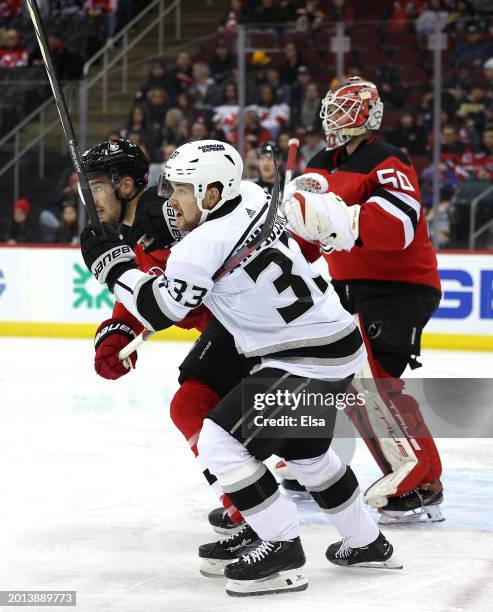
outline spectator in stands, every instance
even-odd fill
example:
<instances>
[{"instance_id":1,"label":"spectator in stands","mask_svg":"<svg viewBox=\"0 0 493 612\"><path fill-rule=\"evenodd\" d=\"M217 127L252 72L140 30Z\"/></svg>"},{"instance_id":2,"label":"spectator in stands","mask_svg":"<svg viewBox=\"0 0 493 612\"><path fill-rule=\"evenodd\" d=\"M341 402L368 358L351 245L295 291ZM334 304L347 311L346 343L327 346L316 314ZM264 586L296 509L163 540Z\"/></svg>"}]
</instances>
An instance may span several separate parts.
<instances>
[{"instance_id":1,"label":"spectator in stands","mask_svg":"<svg viewBox=\"0 0 493 612\"><path fill-rule=\"evenodd\" d=\"M415 25L419 46L427 48L427 36L433 33L437 25L443 28L447 23L449 16L444 0L431 0L425 3L420 14L415 21Z\"/></svg>"},{"instance_id":2,"label":"spectator in stands","mask_svg":"<svg viewBox=\"0 0 493 612\"><path fill-rule=\"evenodd\" d=\"M139 133L144 139L147 134L148 130L147 119L143 107L137 104L131 111L127 122L124 128L120 129L120 137L126 139L129 132Z\"/></svg>"},{"instance_id":3,"label":"spectator in stands","mask_svg":"<svg viewBox=\"0 0 493 612\"><path fill-rule=\"evenodd\" d=\"M13 19L22 12L22 0L0 0L0 25L9 27L8 26Z\"/></svg>"},{"instance_id":4,"label":"spectator in stands","mask_svg":"<svg viewBox=\"0 0 493 612\"><path fill-rule=\"evenodd\" d=\"M446 31L454 35L464 32L468 24L477 19L477 14L473 3L469 0L454 0L447 22Z\"/></svg>"},{"instance_id":5,"label":"spectator in stands","mask_svg":"<svg viewBox=\"0 0 493 612\"><path fill-rule=\"evenodd\" d=\"M214 113L213 120L215 124L218 123L224 131L227 140L231 142L231 133L235 128L238 116L239 107L238 103L236 82L226 82L223 86L222 103L214 108Z\"/></svg>"},{"instance_id":6,"label":"spectator in stands","mask_svg":"<svg viewBox=\"0 0 493 612\"><path fill-rule=\"evenodd\" d=\"M300 6L295 10L296 26L296 30L302 32L314 32L318 30L327 17L326 13L322 9L321 4L319 0L306 0L305 6Z\"/></svg>"},{"instance_id":7,"label":"spectator in stands","mask_svg":"<svg viewBox=\"0 0 493 612\"><path fill-rule=\"evenodd\" d=\"M63 202L63 210L59 225L56 231L54 241L55 243L68 244L78 244L79 233L78 224L78 210L71 201Z\"/></svg>"},{"instance_id":8,"label":"spectator in stands","mask_svg":"<svg viewBox=\"0 0 493 612\"><path fill-rule=\"evenodd\" d=\"M413 155L420 156L425 155L427 144L427 135L425 129L417 123L417 119L414 113L406 110L402 112L399 118L399 124L388 134L388 142L398 147L408 155Z\"/></svg>"},{"instance_id":9,"label":"spectator in stands","mask_svg":"<svg viewBox=\"0 0 493 612\"><path fill-rule=\"evenodd\" d=\"M259 117L255 110L247 110L244 117L246 150L250 148L256 149L264 142L272 140L272 136L270 132L261 125ZM231 141L236 144L238 137L237 132L235 131L231 133Z\"/></svg>"},{"instance_id":10,"label":"spectator in stands","mask_svg":"<svg viewBox=\"0 0 493 612\"><path fill-rule=\"evenodd\" d=\"M474 128L479 135L483 128L485 116L484 114L487 106L487 101L484 88L480 85L476 85L467 93L461 101L458 109L456 112L456 116L466 121L469 126Z\"/></svg>"},{"instance_id":11,"label":"spectator in stands","mask_svg":"<svg viewBox=\"0 0 493 612\"><path fill-rule=\"evenodd\" d=\"M327 16L327 21L334 23L339 22L343 22L350 26L354 19L354 10L349 6L347 4L346 0L332 0Z\"/></svg>"},{"instance_id":12,"label":"spectator in stands","mask_svg":"<svg viewBox=\"0 0 493 612\"><path fill-rule=\"evenodd\" d=\"M402 108L405 100L406 94L404 90L399 72L391 63L386 63L386 64L379 66L377 70L376 81L381 98L385 106L390 106L394 108Z\"/></svg>"},{"instance_id":13,"label":"spectator in stands","mask_svg":"<svg viewBox=\"0 0 493 612\"><path fill-rule=\"evenodd\" d=\"M52 61L57 75L60 80L73 80L77 79L81 76L83 67L83 58L79 55L67 49L63 40L59 36L50 35L47 39ZM30 53L28 63L33 66L42 67L45 65L39 46L37 44L35 49Z\"/></svg>"},{"instance_id":14,"label":"spectator in stands","mask_svg":"<svg viewBox=\"0 0 493 612\"><path fill-rule=\"evenodd\" d=\"M466 150L466 146L460 141L457 127L453 125L447 124L442 127L441 134L441 161L450 161L455 166L460 167L461 159Z\"/></svg>"},{"instance_id":15,"label":"spectator in stands","mask_svg":"<svg viewBox=\"0 0 493 612\"><path fill-rule=\"evenodd\" d=\"M28 51L22 44L20 40L19 35L16 29L10 29L5 31L3 38L3 44L0 48L0 68L7 68L9 69L27 65L28 61Z\"/></svg>"},{"instance_id":16,"label":"spectator in stands","mask_svg":"<svg viewBox=\"0 0 493 612\"><path fill-rule=\"evenodd\" d=\"M189 90L195 101L196 108L210 107L215 103L217 103L218 92L214 80L210 76L210 71L208 65L203 62L197 62L193 64L192 71L193 81L190 90Z\"/></svg>"},{"instance_id":17,"label":"spectator in stands","mask_svg":"<svg viewBox=\"0 0 493 612\"><path fill-rule=\"evenodd\" d=\"M189 142L193 142L201 140L208 139L209 137L209 131L205 122L201 121L196 121L192 126L190 131L190 135Z\"/></svg>"},{"instance_id":18,"label":"spectator in stands","mask_svg":"<svg viewBox=\"0 0 493 612\"><path fill-rule=\"evenodd\" d=\"M149 67L149 73L147 78L135 97L139 100L145 99L146 96L149 90L155 88L161 88L170 93L173 91L173 84L166 70L166 66L164 60L160 58L156 58L151 61Z\"/></svg>"},{"instance_id":19,"label":"spectator in stands","mask_svg":"<svg viewBox=\"0 0 493 612\"><path fill-rule=\"evenodd\" d=\"M244 161L244 170L243 177L245 180L249 180L256 181L258 178L257 153L255 149L252 148L247 151Z\"/></svg>"},{"instance_id":20,"label":"spectator in stands","mask_svg":"<svg viewBox=\"0 0 493 612\"><path fill-rule=\"evenodd\" d=\"M30 243L38 241L38 234L31 216L31 204L27 199L23 198L18 200L14 204L12 214L12 220L7 234L5 238L7 242L11 244L22 243Z\"/></svg>"},{"instance_id":21,"label":"spectator in stands","mask_svg":"<svg viewBox=\"0 0 493 612\"><path fill-rule=\"evenodd\" d=\"M274 0L260 0L260 2L250 2L243 8L242 17L242 22L246 22L258 24L262 26L272 25L273 26L282 24L288 20L289 14L282 4L280 7L275 5ZM266 31L265 26L262 31ZM275 29L271 31L275 33Z\"/></svg>"},{"instance_id":22,"label":"spectator in stands","mask_svg":"<svg viewBox=\"0 0 493 612\"><path fill-rule=\"evenodd\" d=\"M321 103L320 102L320 92L317 83L311 82L306 88L304 97L301 106L299 118L300 124L305 130L319 123L319 116Z\"/></svg>"},{"instance_id":23,"label":"spectator in stands","mask_svg":"<svg viewBox=\"0 0 493 612\"><path fill-rule=\"evenodd\" d=\"M234 67L234 58L228 47L224 42L220 42L215 49L214 54L209 63L210 74L217 84L222 84L226 79L230 78Z\"/></svg>"},{"instance_id":24,"label":"spectator in stands","mask_svg":"<svg viewBox=\"0 0 493 612\"><path fill-rule=\"evenodd\" d=\"M223 33L227 36L236 33L239 20L242 9L242 0L230 0L230 4L229 9L226 15L223 19L218 29L219 33Z\"/></svg>"},{"instance_id":25,"label":"spectator in stands","mask_svg":"<svg viewBox=\"0 0 493 612\"><path fill-rule=\"evenodd\" d=\"M485 180L493 180L493 124L486 127L482 134L481 143L476 152L468 151L462 156L461 163L462 167L468 174L470 179Z\"/></svg>"},{"instance_id":26,"label":"spectator in stands","mask_svg":"<svg viewBox=\"0 0 493 612\"><path fill-rule=\"evenodd\" d=\"M295 44L289 41L285 46L282 52L283 54L283 60L284 64L282 70L282 80L289 85L293 84L296 81L299 67L305 65L305 64Z\"/></svg>"},{"instance_id":27,"label":"spectator in stands","mask_svg":"<svg viewBox=\"0 0 493 612\"><path fill-rule=\"evenodd\" d=\"M106 27L106 40L111 40L115 34L116 28L116 13L117 3L111 0L85 0L84 9L88 15L92 15L94 17L100 17L105 21Z\"/></svg>"},{"instance_id":28,"label":"spectator in stands","mask_svg":"<svg viewBox=\"0 0 493 612\"><path fill-rule=\"evenodd\" d=\"M53 0L52 5L53 12L59 15L68 15L72 16L77 15L83 15L83 0Z\"/></svg>"},{"instance_id":29,"label":"spectator in stands","mask_svg":"<svg viewBox=\"0 0 493 612\"><path fill-rule=\"evenodd\" d=\"M301 147L301 155L307 163L312 157L326 146L325 140L322 136L319 130L316 130L310 127L309 127L306 132L304 136L304 143Z\"/></svg>"},{"instance_id":30,"label":"spectator in stands","mask_svg":"<svg viewBox=\"0 0 493 612\"><path fill-rule=\"evenodd\" d=\"M294 115L299 115L302 103L305 95L305 91L308 85L312 80L312 76L307 67L303 65L298 67L296 80L291 87L290 106Z\"/></svg>"},{"instance_id":31,"label":"spectator in stands","mask_svg":"<svg viewBox=\"0 0 493 612\"><path fill-rule=\"evenodd\" d=\"M272 138L276 138L282 127L288 123L290 116L290 111L289 106L285 103L278 103L275 94L274 89L269 85L265 85L261 88L258 100L258 104L252 105L247 108L250 110L255 110L263 127L270 132Z\"/></svg>"},{"instance_id":32,"label":"spectator in stands","mask_svg":"<svg viewBox=\"0 0 493 612\"><path fill-rule=\"evenodd\" d=\"M162 88L158 87L153 87L147 92L146 99L142 106L147 120L150 131L161 131L166 113L169 109L168 93Z\"/></svg>"},{"instance_id":33,"label":"spectator in stands","mask_svg":"<svg viewBox=\"0 0 493 612\"><path fill-rule=\"evenodd\" d=\"M269 85L275 90L276 98L279 102L283 102L289 104L290 100L291 92L290 86L282 82L280 73L278 69L272 66L268 66L265 71L265 84Z\"/></svg>"},{"instance_id":34,"label":"spectator in stands","mask_svg":"<svg viewBox=\"0 0 493 612\"><path fill-rule=\"evenodd\" d=\"M486 95L487 93L488 98L493 99L493 56L484 63L483 68L483 73L485 81L484 86L485 84Z\"/></svg>"},{"instance_id":35,"label":"spectator in stands","mask_svg":"<svg viewBox=\"0 0 493 612\"><path fill-rule=\"evenodd\" d=\"M181 93L189 92L188 91L193 81L192 74L192 62L189 53L183 51L178 54L176 62L176 67L169 72L171 90L170 95L175 98Z\"/></svg>"},{"instance_id":36,"label":"spectator in stands","mask_svg":"<svg viewBox=\"0 0 493 612\"><path fill-rule=\"evenodd\" d=\"M188 93L184 92L178 95L176 102L176 107L182 111L189 131L196 118L198 114L194 107L193 100L191 96Z\"/></svg>"},{"instance_id":37,"label":"spectator in stands","mask_svg":"<svg viewBox=\"0 0 493 612\"><path fill-rule=\"evenodd\" d=\"M163 170L163 164L169 159L172 154L178 147L174 144L170 143L160 148L160 158L158 162L153 162L149 165L148 180L147 185L149 187L157 185L159 180L159 177Z\"/></svg>"},{"instance_id":38,"label":"spectator in stands","mask_svg":"<svg viewBox=\"0 0 493 612\"><path fill-rule=\"evenodd\" d=\"M150 152L148 148L138 132L128 132L127 139L139 147L144 155L148 161L151 161L152 157Z\"/></svg>"},{"instance_id":39,"label":"spectator in stands","mask_svg":"<svg viewBox=\"0 0 493 612\"><path fill-rule=\"evenodd\" d=\"M479 24L473 22L466 27L467 38L465 42L456 44L451 56L452 61L455 66L462 64L469 64L479 68L489 57L493 56L493 44L489 41L483 40L483 34L480 28Z\"/></svg>"},{"instance_id":40,"label":"spectator in stands","mask_svg":"<svg viewBox=\"0 0 493 612\"><path fill-rule=\"evenodd\" d=\"M165 146L169 144L174 144L175 148L187 142L188 136L188 131L184 114L179 108L170 108L166 114L164 125L161 136L162 136L162 141L161 146Z\"/></svg>"}]
</instances>

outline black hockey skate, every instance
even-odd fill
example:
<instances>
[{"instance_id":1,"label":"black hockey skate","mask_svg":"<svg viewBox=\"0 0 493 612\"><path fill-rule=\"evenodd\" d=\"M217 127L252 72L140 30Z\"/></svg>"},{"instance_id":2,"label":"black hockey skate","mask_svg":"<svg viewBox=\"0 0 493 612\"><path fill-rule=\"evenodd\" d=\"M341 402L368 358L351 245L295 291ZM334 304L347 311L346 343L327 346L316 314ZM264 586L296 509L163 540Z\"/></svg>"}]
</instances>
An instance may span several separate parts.
<instances>
[{"instance_id":1,"label":"black hockey skate","mask_svg":"<svg viewBox=\"0 0 493 612\"><path fill-rule=\"evenodd\" d=\"M379 524L384 525L418 523L433 522L440 522L445 520L440 507L443 500L443 487L438 479L432 483L427 484L404 495L396 497L389 497L387 504L379 509L380 516L379 520Z\"/></svg>"},{"instance_id":2,"label":"black hockey skate","mask_svg":"<svg viewBox=\"0 0 493 612\"><path fill-rule=\"evenodd\" d=\"M259 540L258 536L254 530L247 524L243 522L243 525L226 539L202 545L199 548L199 556L202 560L200 571L201 574L208 577L222 577L224 574L224 569L226 565L238 559L243 552Z\"/></svg>"},{"instance_id":3,"label":"black hockey skate","mask_svg":"<svg viewBox=\"0 0 493 612\"><path fill-rule=\"evenodd\" d=\"M308 587L307 579L300 569L306 561L300 538L296 536L293 540L281 541L258 541L256 546L252 547L245 552L237 562L227 565L223 573L228 579L226 586L226 592L232 596L248 596L281 593L292 591L302 591Z\"/></svg>"},{"instance_id":4,"label":"black hockey skate","mask_svg":"<svg viewBox=\"0 0 493 612\"><path fill-rule=\"evenodd\" d=\"M225 534L229 535L239 530L244 524L244 522L239 524L232 521L224 507L221 506L213 510L209 513L208 518L210 524L213 528L216 533Z\"/></svg>"},{"instance_id":5,"label":"black hockey skate","mask_svg":"<svg viewBox=\"0 0 493 612\"><path fill-rule=\"evenodd\" d=\"M402 569L403 565L393 557L393 547L384 536L381 532L375 541L366 546L354 548L350 547L345 539L329 546L326 552L326 557L331 563L342 566L351 567L376 568L389 569Z\"/></svg>"}]
</instances>

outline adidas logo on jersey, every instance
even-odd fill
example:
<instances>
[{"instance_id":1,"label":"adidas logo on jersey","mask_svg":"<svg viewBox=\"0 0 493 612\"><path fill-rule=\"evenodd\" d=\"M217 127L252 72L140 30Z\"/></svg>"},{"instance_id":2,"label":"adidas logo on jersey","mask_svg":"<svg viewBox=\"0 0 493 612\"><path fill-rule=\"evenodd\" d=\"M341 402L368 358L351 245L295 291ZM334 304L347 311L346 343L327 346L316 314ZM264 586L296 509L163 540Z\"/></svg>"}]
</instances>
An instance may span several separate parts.
<instances>
[{"instance_id":1,"label":"adidas logo on jersey","mask_svg":"<svg viewBox=\"0 0 493 612\"><path fill-rule=\"evenodd\" d=\"M245 209L249 218L253 218L255 215L255 211L251 209L247 208Z\"/></svg>"}]
</instances>

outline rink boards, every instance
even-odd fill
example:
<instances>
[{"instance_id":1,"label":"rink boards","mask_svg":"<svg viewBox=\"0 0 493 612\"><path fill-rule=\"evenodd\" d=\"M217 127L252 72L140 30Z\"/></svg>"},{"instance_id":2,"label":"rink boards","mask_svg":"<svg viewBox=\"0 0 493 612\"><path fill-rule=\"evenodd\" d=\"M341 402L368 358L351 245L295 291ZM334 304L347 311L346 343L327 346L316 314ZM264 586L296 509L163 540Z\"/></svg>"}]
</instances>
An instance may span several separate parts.
<instances>
[{"instance_id":1,"label":"rink boards","mask_svg":"<svg viewBox=\"0 0 493 612\"><path fill-rule=\"evenodd\" d=\"M108 290L97 283L85 267L78 248L40 247L18 247L5 245L0 248L0 335L9 336L76 337L92 337L97 324L111 316L113 304L113 296ZM423 347L446 349L493 350L493 252L454 251L438 253L439 270L442 282L443 296L440 307L427 326L423 339ZM197 336L196 332L173 327L159 334L156 339L171 340L190 340Z\"/></svg>"}]
</instances>

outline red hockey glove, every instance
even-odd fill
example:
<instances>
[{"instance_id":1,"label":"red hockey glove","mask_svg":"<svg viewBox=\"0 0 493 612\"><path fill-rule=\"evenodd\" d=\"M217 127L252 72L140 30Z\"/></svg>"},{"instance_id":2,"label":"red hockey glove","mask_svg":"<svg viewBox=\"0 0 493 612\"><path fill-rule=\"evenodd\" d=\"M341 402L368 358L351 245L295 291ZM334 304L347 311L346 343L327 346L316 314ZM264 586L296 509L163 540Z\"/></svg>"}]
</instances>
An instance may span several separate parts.
<instances>
[{"instance_id":1,"label":"red hockey glove","mask_svg":"<svg viewBox=\"0 0 493 612\"><path fill-rule=\"evenodd\" d=\"M114 319L108 319L101 324L98 329L95 336L95 362L94 362L96 373L106 379L115 380L128 373L129 369L118 359L118 352L136 337L136 333L128 324L123 321ZM135 351L129 357L134 368L137 360L137 352Z\"/></svg>"}]
</instances>

